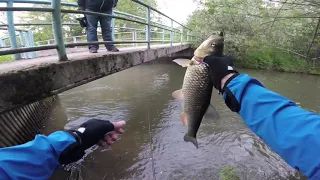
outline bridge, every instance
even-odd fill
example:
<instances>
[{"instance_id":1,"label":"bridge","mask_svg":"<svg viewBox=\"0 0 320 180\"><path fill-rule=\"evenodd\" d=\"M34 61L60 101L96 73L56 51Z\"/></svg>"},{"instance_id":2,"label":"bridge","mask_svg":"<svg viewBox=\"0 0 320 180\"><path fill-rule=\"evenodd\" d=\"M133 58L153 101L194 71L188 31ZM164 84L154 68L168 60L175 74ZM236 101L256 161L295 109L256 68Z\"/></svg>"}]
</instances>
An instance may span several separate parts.
<instances>
[{"instance_id":1,"label":"bridge","mask_svg":"<svg viewBox=\"0 0 320 180\"><path fill-rule=\"evenodd\" d=\"M154 8L138 0L131 0L146 9L146 17L141 17L124 12L116 11L111 15L93 12L75 10L77 4L62 2L58 0L47 1L37 0L0 0L0 3L6 3L8 7L0 7L0 12L6 12L7 24L0 24L0 30L8 31L9 37L0 38L0 56L10 55L14 56L14 61L0 64L0 125L4 130L0 134L0 147L9 146L26 142L39 132L46 117L45 113L39 113L49 108L54 100L54 95L97 79L146 62L163 57L189 57L193 55L190 43L197 38L190 29ZM63 33L63 26L79 26L78 22L62 22L61 13L74 14L88 14L109 17L113 18L112 27L115 41L105 41L89 42L81 41L81 36L65 37ZM31 12L42 12L51 13L53 21L46 23L14 23L14 15L16 11ZM34 41L33 32L29 29L20 29L26 26L52 26L54 38L39 42ZM116 44L121 47L119 52L113 53L102 50L95 54L90 54L84 46L91 45ZM133 27L125 27L117 26L113 19L118 19L143 25L144 29ZM45 5L50 7L15 7L13 3L27 3ZM155 12L169 22L169 26L162 22L152 21ZM120 38L121 34L130 34L125 38ZM25 134L24 138L18 137L20 133Z\"/></svg>"}]
</instances>

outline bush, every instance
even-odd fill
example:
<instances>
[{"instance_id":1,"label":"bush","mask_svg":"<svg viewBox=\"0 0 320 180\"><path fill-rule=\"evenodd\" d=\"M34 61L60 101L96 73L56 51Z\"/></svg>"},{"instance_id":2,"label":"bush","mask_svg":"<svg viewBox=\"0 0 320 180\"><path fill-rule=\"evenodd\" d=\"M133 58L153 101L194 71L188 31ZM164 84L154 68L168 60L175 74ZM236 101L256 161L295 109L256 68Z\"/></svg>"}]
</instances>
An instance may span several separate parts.
<instances>
[{"instance_id":1,"label":"bush","mask_svg":"<svg viewBox=\"0 0 320 180\"><path fill-rule=\"evenodd\" d=\"M15 60L14 59L12 55L3 55L5 56L0 56L0 63L7 62Z\"/></svg>"}]
</instances>

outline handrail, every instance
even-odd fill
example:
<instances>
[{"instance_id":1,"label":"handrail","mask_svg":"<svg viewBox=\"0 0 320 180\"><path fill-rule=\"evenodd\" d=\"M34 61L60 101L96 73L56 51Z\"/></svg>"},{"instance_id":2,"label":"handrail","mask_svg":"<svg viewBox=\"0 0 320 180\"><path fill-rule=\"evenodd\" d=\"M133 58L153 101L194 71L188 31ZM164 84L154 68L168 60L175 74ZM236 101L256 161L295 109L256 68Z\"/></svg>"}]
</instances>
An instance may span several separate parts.
<instances>
[{"instance_id":1,"label":"handrail","mask_svg":"<svg viewBox=\"0 0 320 180\"><path fill-rule=\"evenodd\" d=\"M6 11L10 12L17 11L26 11L47 12L52 13L53 21L52 23L21 23L13 24L13 14L7 16L8 24L0 24L0 28L3 27L8 28L11 45L11 49L0 50L0 55L15 54L15 59L20 59L21 57L20 53L51 49L57 49L59 57L59 61L64 61L68 59L67 57L65 48L67 47L84 46L92 44L108 44L147 43L149 49L152 42L170 42L171 46L175 41L174 34L177 34L181 36L180 42L190 42L190 38L196 37L190 34L191 29L176 21L165 14L150 6L138 0L131 0L147 8L147 17L145 18L119 11L114 11L115 15L111 15L97 12L84 11L67 9L61 9L61 6L78 7L76 3L67 3L60 0L45 1L39 0L0 0L0 3L4 2L9 5L6 7L0 7L0 11ZM84 14L97 15L136 23L146 25L146 29L139 30L132 28L133 40L131 41L110 41L88 42L76 42L76 37L71 37L71 43L64 43L64 39L62 33L62 26L78 25L78 23L66 22L61 22L61 13ZM55 44L50 44L51 40L47 40L49 45L34 47L27 43L24 48L18 48L15 32L15 26L35 26L37 25L53 25L54 33L54 38ZM160 23L151 21L151 11L156 12L165 17L171 20L171 27ZM30 3L51 5L51 8L27 7L13 7L13 3ZM152 33L161 33L156 31L151 31L151 26L162 30L162 39L153 40L151 39ZM144 41L138 41L136 35L140 32L147 33ZM25 31L28 34L27 38L32 39L34 45L32 32ZM183 28L179 30L173 27L174 22ZM165 35L170 34L170 40L165 40ZM19 35L21 39L24 35L23 29L18 31L23 32ZM185 30L187 30L187 34L185 36ZM22 39L25 43L26 38ZM186 41L184 38L186 36ZM166 31L171 33L164 32ZM40 41L39 43L44 41Z\"/></svg>"},{"instance_id":2,"label":"handrail","mask_svg":"<svg viewBox=\"0 0 320 180\"><path fill-rule=\"evenodd\" d=\"M29 11L44 12L52 12L55 10L52 8L44 8L28 7L0 7L0 11Z\"/></svg>"}]
</instances>

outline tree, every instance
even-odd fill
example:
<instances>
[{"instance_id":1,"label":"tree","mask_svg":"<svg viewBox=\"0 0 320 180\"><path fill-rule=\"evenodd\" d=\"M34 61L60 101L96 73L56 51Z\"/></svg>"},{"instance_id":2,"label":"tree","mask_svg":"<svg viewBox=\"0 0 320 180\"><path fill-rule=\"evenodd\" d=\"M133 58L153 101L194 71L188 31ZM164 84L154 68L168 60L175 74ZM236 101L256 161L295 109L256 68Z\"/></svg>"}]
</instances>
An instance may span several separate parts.
<instances>
[{"instance_id":1,"label":"tree","mask_svg":"<svg viewBox=\"0 0 320 180\"><path fill-rule=\"evenodd\" d=\"M319 47L320 49L319 38L316 29L318 29L319 20L314 17L319 17L320 11L320 3L314 0L275 0L271 1L257 0L198 0L198 3L202 4L202 9L194 12L188 19L188 26L190 26L204 38L209 35L212 31L221 30L226 31L226 53L231 54L237 57L239 63L255 68L274 69L289 71L297 71L301 65L310 65L311 61L315 67L317 57L319 57Z\"/></svg>"}]
</instances>

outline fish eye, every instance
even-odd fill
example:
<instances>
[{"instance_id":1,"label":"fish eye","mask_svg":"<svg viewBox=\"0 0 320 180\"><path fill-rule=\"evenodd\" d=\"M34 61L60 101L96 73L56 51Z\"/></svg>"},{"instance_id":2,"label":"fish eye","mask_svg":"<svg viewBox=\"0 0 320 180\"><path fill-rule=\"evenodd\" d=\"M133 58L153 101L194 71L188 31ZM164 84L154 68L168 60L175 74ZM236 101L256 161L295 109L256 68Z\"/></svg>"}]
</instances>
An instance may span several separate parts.
<instances>
[{"instance_id":1,"label":"fish eye","mask_svg":"<svg viewBox=\"0 0 320 180\"><path fill-rule=\"evenodd\" d=\"M214 43L212 43L211 46L213 47L217 44Z\"/></svg>"}]
</instances>

